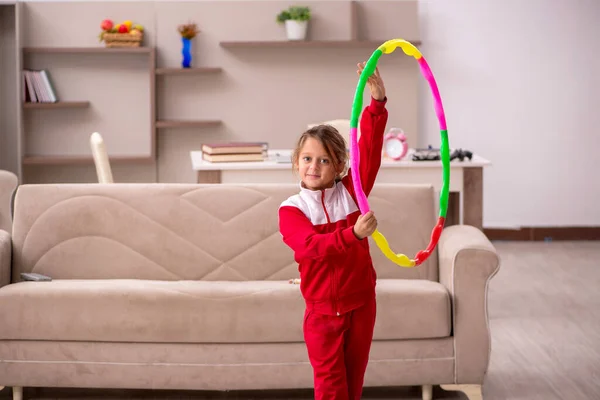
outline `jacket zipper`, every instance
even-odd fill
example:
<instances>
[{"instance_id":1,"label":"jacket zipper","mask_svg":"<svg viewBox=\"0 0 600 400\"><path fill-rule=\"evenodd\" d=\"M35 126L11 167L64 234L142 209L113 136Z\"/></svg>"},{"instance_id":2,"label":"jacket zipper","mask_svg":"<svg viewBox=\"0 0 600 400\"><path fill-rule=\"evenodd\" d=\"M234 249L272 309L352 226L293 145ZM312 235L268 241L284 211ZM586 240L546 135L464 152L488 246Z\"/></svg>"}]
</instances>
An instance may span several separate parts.
<instances>
[{"instance_id":1,"label":"jacket zipper","mask_svg":"<svg viewBox=\"0 0 600 400\"><path fill-rule=\"evenodd\" d=\"M334 308L338 317L340 314L338 306L338 297L337 280L337 276L335 267L334 266L333 273L333 277L334 277L333 281L334 285Z\"/></svg>"},{"instance_id":2,"label":"jacket zipper","mask_svg":"<svg viewBox=\"0 0 600 400\"><path fill-rule=\"evenodd\" d=\"M340 314L338 309L337 300L337 291L335 267L334 266L331 275L331 286L333 301L333 307L338 317ZM322 196L321 201L323 208L324 212L326 216L327 224L331 223L325 204L325 190L321 190Z\"/></svg>"},{"instance_id":3,"label":"jacket zipper","mask_svg":"<svg viewBox=\"0 0 600 400\"><path fill-rule=\"evenodd\" d=\"M337 315L338 316L340 315L338 310L337 309L337 300L335 280L335 270L334 268L331 272L331 285L332 294L333 308Z\"/></svg>"},{"instance_id":4,"label":"jacket zipper","mask_svg":"<svg viewBox=\"0 0 600 400\"><path fill-rule=\"evenodd\" d=\"M326 216L327 224L329 224L331 223L330 218L326 209L324 198L325 198L325 190L323 190L321 191L322 195L321 202Z\"/></svg>"}]
</instances>

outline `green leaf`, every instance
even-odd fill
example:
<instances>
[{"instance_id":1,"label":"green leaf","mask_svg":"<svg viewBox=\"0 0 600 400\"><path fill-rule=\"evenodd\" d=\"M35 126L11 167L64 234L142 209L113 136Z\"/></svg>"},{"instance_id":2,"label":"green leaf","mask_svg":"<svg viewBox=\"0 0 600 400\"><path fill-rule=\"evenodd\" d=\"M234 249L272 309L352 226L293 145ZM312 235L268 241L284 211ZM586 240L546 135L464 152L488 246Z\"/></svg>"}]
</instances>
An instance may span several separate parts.
<instances>
[{"instance_id":1,"label":"green leaf","mask_svg":"<svg viewBox=\"0 0 600 400\"><path fill-rule=\"evenodd\" d=\"M307 21L311 19L311 15L309 7L301 6L291 6L286 10L284 10L279 13L276 18L277 22L282 23L287 20Z\"/></svg>"}]
</instances>

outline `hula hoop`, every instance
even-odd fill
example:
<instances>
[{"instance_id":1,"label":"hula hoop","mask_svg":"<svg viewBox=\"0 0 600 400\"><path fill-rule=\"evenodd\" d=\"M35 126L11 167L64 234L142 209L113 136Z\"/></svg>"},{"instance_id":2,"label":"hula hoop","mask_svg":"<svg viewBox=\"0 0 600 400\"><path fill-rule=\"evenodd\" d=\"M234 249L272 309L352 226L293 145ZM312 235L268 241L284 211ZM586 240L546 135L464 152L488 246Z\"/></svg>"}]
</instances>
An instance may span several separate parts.
<instances>
[{"instance_id":1,"label":"hula hoop","mask_svg":"<svg viewBox=\"0 0 600 400\"><path fill-rule=\"evenodd\" d=\"M366 196L362 188L359 172L360 156L357 141L357 133L358 121L362 108L364 88L368 79L374 72L381 54L391 54L397 47L401 47L406 55L414 57L419 64L422 75L428 81L434 100L435 109L439 123L441 140L440 152L443 169L442 180L442 186L439 199L439 214L437 223L431 233L430 242L426 249L418 252L413 259L403 254L397 254L392 251L384 235L377 230L372 235L377 245L385 256L400 267L412 267L420 265L430 256L437 244L445 223L448 203L449 191L450 169L448 135L445 116L439 91L434 77L425 59L417 48L409 42L402 39L394 39L385 42L374 51L365 66L360 76L353 103L350 124L350 144L351 172L354 189L361 214L367 213L370 209Z\"/></svg>"}]
</instances>

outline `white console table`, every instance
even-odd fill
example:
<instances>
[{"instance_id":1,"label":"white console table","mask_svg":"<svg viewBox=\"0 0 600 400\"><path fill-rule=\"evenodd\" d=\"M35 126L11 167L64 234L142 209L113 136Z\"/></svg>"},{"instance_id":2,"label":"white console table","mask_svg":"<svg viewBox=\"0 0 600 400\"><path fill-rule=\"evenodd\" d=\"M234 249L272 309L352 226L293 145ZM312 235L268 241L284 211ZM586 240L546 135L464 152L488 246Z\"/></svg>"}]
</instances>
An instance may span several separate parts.
<instances>
[{"instance_id":1,"label":"white console table","mask_svg":"<svg viewBox=\"0 0 600 400\"><path fill-rule=\"evenodd\" d=\"M213 163L202 160L202 151L192 151L190 155L193 169L197 172L197 183L294 183L299 181L297 176L292 172L292 163L276 162L277 154L281 157L289 156L291 150L279 150L273 149L268 151L268 157L265 161L253 162L239 162ZM477 155L473 155L472 160L459 161L458 159L451 161L450 184L450 197L447 216L447 225L462 223L482 228L483 202L483 167L490 165L489 161ZM383 159L378 175L376 183L393 183L430 184L439 192L442 182L442 161L412 161L411 152L402 161Z\"/></svg>"}]
</instances>

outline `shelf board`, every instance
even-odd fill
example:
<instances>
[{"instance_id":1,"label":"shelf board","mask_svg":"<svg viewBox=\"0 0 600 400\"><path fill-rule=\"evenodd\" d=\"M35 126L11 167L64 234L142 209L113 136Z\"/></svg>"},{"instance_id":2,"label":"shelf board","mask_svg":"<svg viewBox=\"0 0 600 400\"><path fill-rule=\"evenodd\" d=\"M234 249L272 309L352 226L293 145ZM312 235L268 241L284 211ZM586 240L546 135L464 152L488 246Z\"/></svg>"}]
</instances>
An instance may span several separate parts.
<instances>
[{"instance_id":1,"label":"shelf board","mask_svg":"<svg viewBox=\"0 0 600 400\"><path fill-rule=\"evenodd\" d=\"M217 73L222 72L222 67L207 67L185 68L178 67L174 68L156 68L156 75L192 75L210 73Z\"/></svg>"},{"instance_id":2,"label":"shelf board","mask_svg":"<svg viewBox=\"0 0 600 400\"><path fill-rule=\"evenodd\" d=\"M23 48L23 53L62 53L66 54L75 53L91 53L108 54L106 53L115 54L132 54L141 53L146 54L154 52L154 48L150 47L135 47L117 48L95 47L27 47Z\"/></svg>"},{"instance_id":3,"label":"shelf board","mask_svg":"<svg viewBox=\"0 0 600 400\"><path fill-rule=\"evenodd\" d=\"M93 165L94 163L92 156L24 156L22 160L23 165ZM153 163L154 161L153 157L142 156L109 156L109 162L117 164L132 164Z\"/></svg>"},{"instance_id":4,"label":"shelf board","mask_svg":"<svg viewBox=\"0 0 600 400\"><path fill-rule=\"evenodd\" d=\"M23 103L23 108L28 109L51 109L74 108L87 108L91 105L89 101L62 101L64 102L48 103L37 103L27 102Z\"/></svg>"},{"instance_id":5,"label":"shelf board","mask_svg":"<svg viewBox=\"0 0 600 400\"><path fill-rule=\"evenodd\" d=\"M223 122L220 120L162 120L156 122L156 128L185 128L202 127L206 127L219 125Z\"/></svg>"},{"instance_id":6,"label":"shelf board","mask_svg":"<svg viewBox=\"0 0 600 400\"><path fill-rule=\"evenodd\" d=\"M368 47L377 47L384 43L387 40L376 41L378 40L332 40L300 41L294 41L280 40L278 41L226 41L220 42L220 47L231 48L255 48L259 47L268 48L280 48L284 47L297 48L324 48L339 47L343 48ZM422 43L419 41L410 41L413 45L417 46Z\"/></svg>"}]
</instances>

